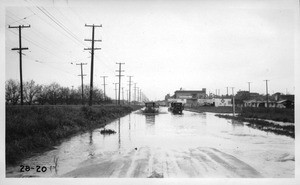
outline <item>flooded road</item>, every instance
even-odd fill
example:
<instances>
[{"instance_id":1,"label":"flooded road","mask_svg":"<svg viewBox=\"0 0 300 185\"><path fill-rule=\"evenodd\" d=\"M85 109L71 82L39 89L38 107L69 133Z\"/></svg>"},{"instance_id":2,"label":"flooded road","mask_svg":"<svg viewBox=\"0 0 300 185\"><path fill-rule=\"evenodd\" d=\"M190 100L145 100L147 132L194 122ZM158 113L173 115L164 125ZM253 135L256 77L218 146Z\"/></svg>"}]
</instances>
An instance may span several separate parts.
<instances>
[{"instance_id":1,"label":"flooded road","mask_svg":"<svg viewBox=\"0 0 300 185\"><path fill-rule=\"evenodd\" d=\"M295 169L294 140L293 138L273 134L251 128L240 122L228 120L216 117L213 113L196 113L184 111L182 115L174 115L167 111L166 107L162 107L158 115L143 115L138 110L109 124L104 128L114 130L117 134L105 135L100 134L101 128L75 136L65 141L54 149L38 156L25 160L22 165L31 167L44 166L48 169L44 172L36 172L36 169L25 172L19 172L20 166L7 168L7 177L143 177L162 177L166 178L179 177L251 177L255 178L268 177L282 177L293 178Z\"/></svg>"}]
</instances>

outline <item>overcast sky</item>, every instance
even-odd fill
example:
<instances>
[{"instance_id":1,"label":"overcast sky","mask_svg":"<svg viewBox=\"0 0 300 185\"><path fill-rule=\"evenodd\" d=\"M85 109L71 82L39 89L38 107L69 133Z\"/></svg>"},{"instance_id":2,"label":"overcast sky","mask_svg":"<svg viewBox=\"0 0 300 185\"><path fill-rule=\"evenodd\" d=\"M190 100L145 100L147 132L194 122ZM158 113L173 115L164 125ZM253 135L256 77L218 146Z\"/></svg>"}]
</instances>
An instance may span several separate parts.
<instances>
[{"instance_id":1,"label":"overcast sky","mask_svg":"<svg viewBox=\"0 0 300 185\"><path fill-rule=\"evenodd\" d=\"M57 1L53 0L45 1L29 0L9 2L14 6L7 6L5 13L5 78L19 80L19 53L10 49L18 46L18 29L8 29L8 25L15 26L21 24L32 26L22 29L22 46L30 48L24 52L23 61L23 81L33 80L40 84L48 84L56 82L63 86L76 87L80 85L80 67L74 64L81 62L88 63L84 68L85 77L83 82L89 85L90 77L90 53L82 49L86 47L91 47L91 43L82 40L91 38L91 28L83 26L86 24L102 24L102 28L95 28L95 39L102 39L102 43L96 42L94 47L101 47L95 52L94 71L94 85L103 89L101 76L107 76L107 93L110 97L114 97L113 83L118 81L115 71L118 67L116 62L125 62L122 83L126 90L128 86L128 75L134 76L132 79L150 99L155 100L163 99L165 95L181 88L188 90L200 90L207 87L207 92L215 93L215 89L220 89L221 94L226 94L226 87L235 87L235 91L240 90L248 90L247 82L251 82L251 91L265 93L265 79L269 80L269 92L294 93L294 83L295 73L294 69L295 57L296 18L298 5L296 0L276 1L272 0L226 1L216 0L202 1L112 1L114 2L67 0Z\"/></svg>"}]
</instances>

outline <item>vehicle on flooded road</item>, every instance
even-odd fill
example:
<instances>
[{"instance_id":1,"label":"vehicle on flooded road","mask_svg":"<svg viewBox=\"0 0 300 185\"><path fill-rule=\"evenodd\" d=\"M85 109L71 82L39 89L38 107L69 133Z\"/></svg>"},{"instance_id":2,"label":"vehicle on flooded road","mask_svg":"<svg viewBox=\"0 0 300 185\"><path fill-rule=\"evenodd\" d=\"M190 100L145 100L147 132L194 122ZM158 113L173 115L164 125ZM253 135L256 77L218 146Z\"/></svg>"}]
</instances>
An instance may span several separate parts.
<instances>
[{"instance_id":1,"label":"vehicle on flooded road","mask_svg":"<svg viewBox=\"0 0 300 185\"><path fill-rule=\"evenodd\" d=\"M145 108L143 109L143 113L158 113L159 111L159 105L158 105L154 102L145 102Z\"/></svg>"},{"instance_id":2,"label":"vehicle on flooded road","mask_svg":"<svg viewBox=\"0 0 300 185\"><path fill-rule=\"evenodd\" d=\"M180 102L173 102L172 101L171 106L169 109L172 113L177 114L182 114L182 112L184 109L184 105Z\"/></svg>"}]
</instances>

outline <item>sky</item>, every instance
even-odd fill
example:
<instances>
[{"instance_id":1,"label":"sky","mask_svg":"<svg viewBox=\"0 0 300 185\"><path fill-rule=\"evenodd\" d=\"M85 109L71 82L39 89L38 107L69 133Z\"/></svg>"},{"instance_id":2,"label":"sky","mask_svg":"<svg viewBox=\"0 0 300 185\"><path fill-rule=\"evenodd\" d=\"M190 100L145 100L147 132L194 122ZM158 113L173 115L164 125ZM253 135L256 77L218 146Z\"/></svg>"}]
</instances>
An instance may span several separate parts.
<instances>
[{"instance_id":1,"label":"sky","mask_svg":"<svg viewBox=\"0 0 300 185\"><path fill-rule=\"evenodd\" d=\"M85 74L84 83L89 85L91 63L90 52L83 49L91 47L91 43L83 40L91 38L92 32L90 27L85 27L85 24L103 25L101 28L95 28L95 39L101 39L103 42L95 42L95 46L102 49L95 51L94 70L94 86L103 89L103 79L99 76L108 76L106 90L109 97L114 97L114 83L118 83L117 73L118 67L117 62L123 62L122 68L123 72L122 83L125 93L128 88L128 75L133 76L132 80L150 100L162 100L168 93L172 94L181 88L185 90L200 90L205 87L208 93L220 88L220 94L226 94L226 87L234 87L234 91L248 90L248 82L251 82L251 91L266 94L265 80L269 80L269 93L295 93L295 73L298 3L294 0L281 1L277 0L251 0L239 1L235 0L223 1L219 0L185 1L107 1L51 0L47 1L27 0L13 0L8 3L5 10L5 79L14 79L19 80L19 53L10 49L18 46L18 29L8 29L8 25L30 25L30 28L22 28L22 46L30 49L24 51L23 62L23 81L33 80L39 84L48 84L56 82L63 86L76 87L81 86L80 67L76 63L88 63L83 68Z\"/></svg>"}]
</instances>

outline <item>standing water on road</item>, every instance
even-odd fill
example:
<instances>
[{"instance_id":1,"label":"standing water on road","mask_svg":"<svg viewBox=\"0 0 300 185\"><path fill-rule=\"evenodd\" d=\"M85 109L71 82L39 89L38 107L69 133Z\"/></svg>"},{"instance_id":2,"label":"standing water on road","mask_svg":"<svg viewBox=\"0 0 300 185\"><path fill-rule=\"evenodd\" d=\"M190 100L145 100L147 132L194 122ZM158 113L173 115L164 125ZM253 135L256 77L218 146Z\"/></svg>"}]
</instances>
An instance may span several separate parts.
<instances>
[{"instance_id":1,"label":"standing water on road","mask_svg":"<svg viewBox=\"0 0 300 185\"><path fill-rule=\"evenodd\" d=\"M11 167L7 168L7 177L162 177L166 178L177 177L250 177L256 178L267 177L282 177L293 178L295 169L294 138L269 133L251 128L240 122L228 120L216 117L214 113L196 113L184 111L182 115L174 115L168 112L166 107L162 107L159 114L153 115L149 114L145 115L138 111L116 120L105 126L106 129L114 130L117 134L103 135L99 132L104 128L96 129L90 132L78 135L66 140L54 149L37 156L25 160L22 165L31 167L44 166L45 172L36 172L36 169L25 172L20 172L20 166Z\"/></svg>"}]
</instances>

